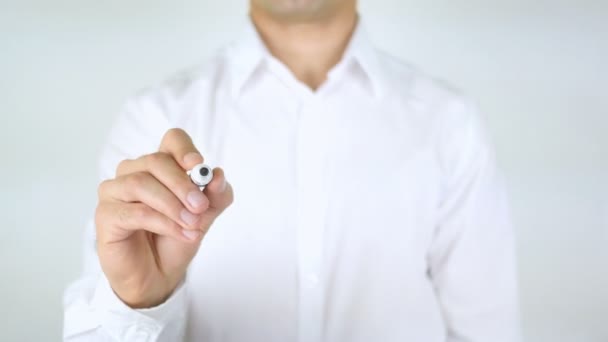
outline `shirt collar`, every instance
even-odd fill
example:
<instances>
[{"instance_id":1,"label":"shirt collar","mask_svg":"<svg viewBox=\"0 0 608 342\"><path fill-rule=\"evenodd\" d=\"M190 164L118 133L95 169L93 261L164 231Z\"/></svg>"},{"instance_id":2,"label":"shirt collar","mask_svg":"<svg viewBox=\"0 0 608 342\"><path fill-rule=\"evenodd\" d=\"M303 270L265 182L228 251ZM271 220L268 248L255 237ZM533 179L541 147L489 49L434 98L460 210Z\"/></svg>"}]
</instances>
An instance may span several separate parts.
<instances>
[{"instance_id":1,"label":"shirt collar","mask_svg":"<svg viewBox=\"0 0 608 342\"><path fill-rule=\"evenodd\" d=\"M234 98L238 97L246 84L264 61L272 57L269 51L262 40L250 18L249 18L241 35L228 49L228 56L231 67L231 91ZM357 24L341 60L335 68L330 71L328 78L332 77L337 72L343 72L344 65L354 62L364 74L374 96L378 96L383 92L382 71L381 65L379 62L377 52L370 40L360 16Z\"/></svg>"},{"instance_id":2,"label":"shirt collar","mask_svg":"<svg viewBox=\"0 0 608 342\"><path fill-rule=\"evenodd\" d=\"M363 21L359 15L357 24L345 51L341 61L339 64L347 64L353 62L358 66L363 73L369 83L370 88L374 95L379 96L382 92L383 78L383 70L378 59L378 53L370 40Z\"/></svg>"},{"instance_id":3,"label":"shirt collar","mask_svg":"<svg viewBox=\"0 0 608 342\"><path fill-rule=\"evenodd\" d=\"M255 71L270 54L262 40L250 18L248 18L244 29L240 36L228 49L228 58L231 68L231 89L233 97L237 97L240 93L245 84L252 76Z\"/></svg>"}]
</instances>

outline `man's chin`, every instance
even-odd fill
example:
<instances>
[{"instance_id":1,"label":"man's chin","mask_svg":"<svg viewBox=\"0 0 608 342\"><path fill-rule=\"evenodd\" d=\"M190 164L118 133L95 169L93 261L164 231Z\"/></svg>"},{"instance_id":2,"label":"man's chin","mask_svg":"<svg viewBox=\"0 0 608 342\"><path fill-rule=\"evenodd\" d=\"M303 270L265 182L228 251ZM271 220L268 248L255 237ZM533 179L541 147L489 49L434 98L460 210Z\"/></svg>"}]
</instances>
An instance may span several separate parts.
<instances>
[{"instance_id":1,"label":"man's chin","mask_svg":"<svg viewBox=\"0 0 608 342\"><path fill-rule=\"evenodd\" d=\"M331 10L334 6L335 0L254 0L253 2L266 11L274 17L280 19L295 21L303 21L317 19L331 15Z\"/></svg>"}]
</instances>

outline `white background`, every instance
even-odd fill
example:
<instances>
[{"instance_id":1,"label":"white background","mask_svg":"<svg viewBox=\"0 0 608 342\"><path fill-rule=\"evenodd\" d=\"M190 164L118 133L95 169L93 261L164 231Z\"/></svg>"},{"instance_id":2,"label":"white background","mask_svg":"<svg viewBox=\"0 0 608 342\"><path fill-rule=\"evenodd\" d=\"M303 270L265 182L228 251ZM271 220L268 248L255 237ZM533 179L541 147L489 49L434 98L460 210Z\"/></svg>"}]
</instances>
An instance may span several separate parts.
<instances>
[{"instance_id":1,"label":"white background","mask_svg":"<svg viewBox=\"0 0 608 342\"><path fill-rule=\"evenodd\" d=\"M478 100L488 117L502 167L508 179L518 239L523 322L527 341L608 341L608 84L608 2L599 0L535 1L362 0L360 8L372 37L380 47L447 80ZM246 0L214 1L108 0L102 1L52 0L0 0L0 240L0 341L48 341L60 339L62 319L61 297L64 287L79 275L82 229L96 206L96 156L114 117L125 98L142 87L158 82L178 69L196 64L239 33L247 11Z\"/></svg>"}]
</instances>

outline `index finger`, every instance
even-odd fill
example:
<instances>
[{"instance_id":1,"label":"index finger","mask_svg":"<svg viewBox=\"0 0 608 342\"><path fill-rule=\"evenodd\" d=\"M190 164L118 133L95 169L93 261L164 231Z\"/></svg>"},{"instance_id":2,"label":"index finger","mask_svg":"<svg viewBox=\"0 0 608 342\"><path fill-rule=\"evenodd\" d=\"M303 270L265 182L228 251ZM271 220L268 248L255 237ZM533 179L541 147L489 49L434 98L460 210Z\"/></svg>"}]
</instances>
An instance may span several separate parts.
<instances>
[{"instance_id":1,"label":"index finger","mask_svg":"<svg viewBox=\"0 0 608 342\"><path fill-rule=\"evenodd\" d=\"M204 162L204 159L193 143L191 138L183 129L177 128L172 128L167 131L163 137L158 151L170 154L181 167L185 170L190 170L196 165Z\"/></svg>"}]
</instances>

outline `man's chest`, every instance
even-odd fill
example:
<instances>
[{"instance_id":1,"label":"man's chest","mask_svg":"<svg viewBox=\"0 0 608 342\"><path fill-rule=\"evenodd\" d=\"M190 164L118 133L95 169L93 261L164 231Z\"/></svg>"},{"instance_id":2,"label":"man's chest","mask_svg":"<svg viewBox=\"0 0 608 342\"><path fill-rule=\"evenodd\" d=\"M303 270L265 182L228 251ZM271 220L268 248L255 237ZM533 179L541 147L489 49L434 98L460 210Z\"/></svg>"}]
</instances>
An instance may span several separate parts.
<instances>
[{"instance_id":1,"label":"man's chest","mask_svg":"<svg viewBox=\"0 0 608 342\"><path fill-rule=\"evenodd\" d=\"M405 246L425 246L431 238L440 188L440 175L429 127L413 113L403 112L404 108L397 108L372 101L354 100L350 102L314 101L295 104L287 101L262 102L253 110L249 104L217 106L209 116L214 118L215 131L213 140L194 134L195 138L210 149L211 162L223 168L235 191L235 202L224 220L238 236L261 235L271 239L310 239L309 244L324 244L332 240L349 241L355 247L386 249L391 244L398 248Z\"/></svg>"},{"instance_id":2,"label":"man's chest","mask_svg":"<svg viewBox=\"0 0 608 342\"><path fill-rule=\"evenodd\" d=\"M429 130L413 117L392 108L367 101L347 103L292 105L288 102L269 103L262 101L254 111L251 106L217 106L205 114L206 118L190 130L194 140L210 163L222 167L235 192L234 203L221 215L207 234L200 249L189 270L189 280L199 291L193 295L205 318L220 311L232 319L239 316L243 321L259 322L260 314L256 308L264 307L267 312L276 312L289 323L291 317L322 317L326 307L329 316L342 317L347 310L351 316L373 317L379 321L404 315L392 302L409 303L413 308L433 300L433 294L427 278L427 250L434 233L440 180L439 171ZM239 303L238 310L228 308L217 298L226 298ZM439 322L438 313L433 309L428 313L431 321Z\"/></svg>"}]
</instances>

